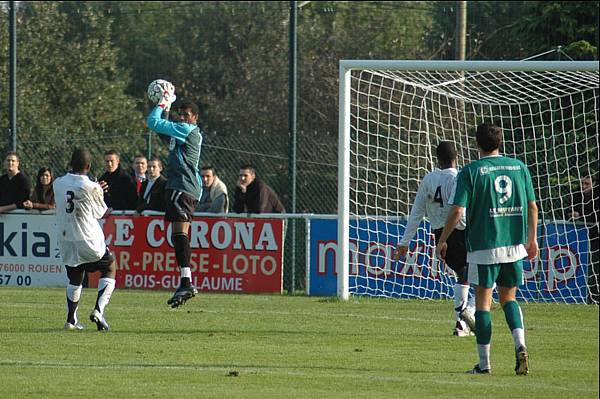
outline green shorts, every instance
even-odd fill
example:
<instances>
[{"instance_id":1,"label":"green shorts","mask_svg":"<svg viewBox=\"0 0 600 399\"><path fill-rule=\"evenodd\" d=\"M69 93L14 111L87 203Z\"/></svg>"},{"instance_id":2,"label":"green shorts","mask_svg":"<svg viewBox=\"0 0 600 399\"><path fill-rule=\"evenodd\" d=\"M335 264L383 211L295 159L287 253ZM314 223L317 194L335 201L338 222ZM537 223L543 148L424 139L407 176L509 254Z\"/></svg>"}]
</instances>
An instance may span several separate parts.
<instances>
[{"instance_id":1,"label":"green shorts","mask_svg":"<svg viewBox=\"0 0 600 399\"><path fill-rule=\"evenodd\" d=\"M485 264L483 265L470 263L468 269L468 278L470 284L478 285L485 288L492 288L495 282L500 287L504 287L508 288L517 287L523 283L523 267L522 260L519 260L511 263L491 264Z\"/></svg>"}]
</instances>

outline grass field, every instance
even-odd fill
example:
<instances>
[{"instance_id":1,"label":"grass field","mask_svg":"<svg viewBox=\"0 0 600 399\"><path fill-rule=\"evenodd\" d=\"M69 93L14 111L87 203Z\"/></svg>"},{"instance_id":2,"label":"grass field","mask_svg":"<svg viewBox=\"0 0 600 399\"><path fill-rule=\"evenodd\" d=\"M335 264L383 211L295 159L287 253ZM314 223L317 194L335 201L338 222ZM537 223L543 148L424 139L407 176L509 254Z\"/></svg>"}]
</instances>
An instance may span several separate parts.
<instances>
[{"instance_id":1,"label":"grass field","mask_svg":"<svg viewBox=\"0 0 600 399\"><path fill-rule=\"evenodd\" d=\"M493 308L492 376L474 376L465 374L477 361L474 337L458 338L451 336L452 325L451 301L419 301L352 298L348 303L330 299L297 296L201 295L180 309L172 310L167 307L168 292L117 290L106 312L112 331L101 333L86 319L95 299L95 290L84 289L79 312L87 329L81 331L63 331L65 307L63 289L24 289L2 288L0 292L0 398L232 398L470 398L598 398L598 306L523 303L531 368L530 376L515 376L512 340L498 304Z\"/></svg>"}]
</instances>

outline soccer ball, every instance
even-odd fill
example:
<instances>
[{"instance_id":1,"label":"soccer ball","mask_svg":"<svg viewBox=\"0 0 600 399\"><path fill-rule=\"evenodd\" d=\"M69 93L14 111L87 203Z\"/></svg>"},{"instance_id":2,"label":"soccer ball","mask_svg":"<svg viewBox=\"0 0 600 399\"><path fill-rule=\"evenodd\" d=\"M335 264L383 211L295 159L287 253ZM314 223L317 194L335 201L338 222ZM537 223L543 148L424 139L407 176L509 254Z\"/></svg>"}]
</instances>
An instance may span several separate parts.
<instances>
[{"instance_id":1,"label":"soccer ball","mask_svg":"<svg viewBox=\"0 0 600 399\"><path fill-rule=\"evenodd\" d=\"M172 95L174 91L174 86L169 82L162 79L158 79L151 82L148 87L147 90L148 97L153 103L157 104L164 96L163 89L167 89Z\"/></svg>"}]
</instances>

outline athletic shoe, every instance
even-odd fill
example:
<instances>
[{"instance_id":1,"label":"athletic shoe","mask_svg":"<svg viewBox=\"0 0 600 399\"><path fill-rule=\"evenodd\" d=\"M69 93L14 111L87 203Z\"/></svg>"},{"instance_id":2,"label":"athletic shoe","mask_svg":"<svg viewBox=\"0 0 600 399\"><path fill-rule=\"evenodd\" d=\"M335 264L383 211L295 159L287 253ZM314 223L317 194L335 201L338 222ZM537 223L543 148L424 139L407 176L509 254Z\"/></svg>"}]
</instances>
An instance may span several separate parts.
<instances>
[{"instance_id":1,"label":"athletic shoe","mask_svg":"<svg viewBox=\"0 0 600 399\"><path fill-rule=\"evenodd\" d=\"M175 292L171 298L167 302L172 308L176 308L186 303L186 301L190 299L195 296L198 292L196 288L192 284L188 287L184 287L180 286Z\"/></svg>"},{"instance_id":2,"label":"athletic shoe","mask_svg":"<svg viewBox=\"0 0 600 399\"><path fill-rule=\"evenodd\" d=\"M515 371L516 375L526 375L529 373L528 358L527 347L521 346L516 352L516 362Z\"/></svg>"},{"instance_id":3,"label":"athletic shoe","mask_svg":"<svg viewBox=\"0 0 600 399\"><path fill-rule=\"evenodd\" d=\"M459 314L460 319L466 323L467 323L468 327L469 327L470 331L474 332L476 331L476 327L475 320L474 316L469 309L465 307L465 308L460 311Z\"/></svg>"},{"instance_id":4,"label":"athletic shoe","mask_svg":"<svg viewBox=\"0 0 600 399\"><path fill-rule=\"evenodd\" d=\"M466 323L457 320L456 325L453 334L454 336L463 337L473 336L474 334L466 324Z\"/></svg>"},{"instance_id":5,"label":"athletic shoe","mask_svg":"<svg viewBox=\"0 0 600 399\"><path fill-rule=\"evenodd\" d=\"M476 364L473 369L472 369L466 372L469 374L491 374L491 369L481 369L479 365L480 364Z\"/></svg>"},{"instance_id":6,"label":"athletic shoe","mask_svg":"<svg viewBox=\"0 0 600 399\"><path fill-rule=\"evenodd\" d=\"M104 317L98 310L94 309L90 315L90 320L95 323L96 323L98 332L99 331L108 331L110 328Z\"/></svg>"},{"instance_id":7,"label":"athletic shoe","mask_svg":"<svg viewBox=\"0 0 600 399\"><path fill-rule=\"evenodd\" d=\"M67 322L66 322L64 326L64 329L67 330L83 330L84 328L84 326L78 322L74 324Z\"/></svg>"}]
</instances>

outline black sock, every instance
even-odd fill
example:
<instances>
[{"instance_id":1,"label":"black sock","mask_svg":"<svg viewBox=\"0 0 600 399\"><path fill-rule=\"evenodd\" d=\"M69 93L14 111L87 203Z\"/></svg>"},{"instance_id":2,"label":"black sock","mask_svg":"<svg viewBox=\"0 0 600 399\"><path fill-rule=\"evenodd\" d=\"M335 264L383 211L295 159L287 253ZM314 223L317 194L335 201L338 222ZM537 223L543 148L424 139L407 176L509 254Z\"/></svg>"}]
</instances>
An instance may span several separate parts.
<instances>
[{"instance_id":1,"label":"black sock","mask_svg":"<svg viewBox=\"0 0 600 399\"><path fill-rule=\"evenodd\" d=\"M183 233L176 233L173 240L174 244L175 252L179 267L189 267L189 263L191 255L191 250L187 234Z\"/></svg>"}]
</instances>

